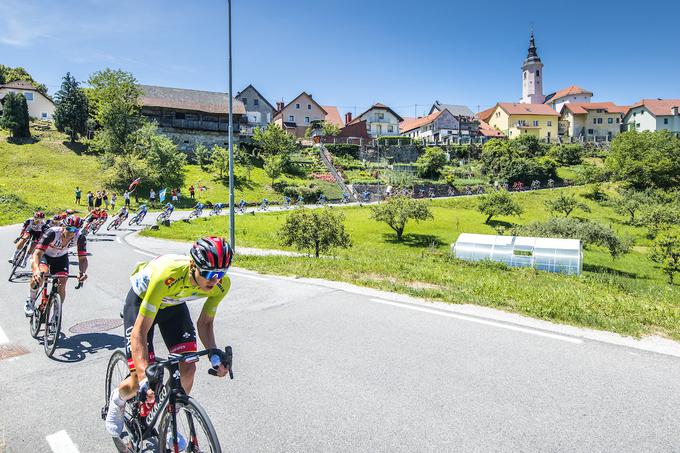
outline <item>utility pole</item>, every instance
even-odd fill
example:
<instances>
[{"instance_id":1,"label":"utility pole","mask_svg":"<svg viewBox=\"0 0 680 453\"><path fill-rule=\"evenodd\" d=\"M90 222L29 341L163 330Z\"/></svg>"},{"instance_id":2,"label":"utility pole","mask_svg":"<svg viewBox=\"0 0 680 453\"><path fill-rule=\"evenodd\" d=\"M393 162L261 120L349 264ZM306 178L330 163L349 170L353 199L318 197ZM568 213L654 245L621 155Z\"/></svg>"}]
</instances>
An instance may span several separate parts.
<instances>
[{"instance_id":1,"label":"utility pole","mask_svg":"<svg viewBox=\"0 0 680 453\"><path fill-rule=\"evenodd\" d=\"M228 4L228 93L228 118L229 123L228 128L229 165L229 208L230 230L230 243L233 250L236 251L235 240L235 224L234 193L234 167L233 144L233 108L232 85L232 39L231 16L231 0L227 0Z\"/></svg>"}]
</instances>

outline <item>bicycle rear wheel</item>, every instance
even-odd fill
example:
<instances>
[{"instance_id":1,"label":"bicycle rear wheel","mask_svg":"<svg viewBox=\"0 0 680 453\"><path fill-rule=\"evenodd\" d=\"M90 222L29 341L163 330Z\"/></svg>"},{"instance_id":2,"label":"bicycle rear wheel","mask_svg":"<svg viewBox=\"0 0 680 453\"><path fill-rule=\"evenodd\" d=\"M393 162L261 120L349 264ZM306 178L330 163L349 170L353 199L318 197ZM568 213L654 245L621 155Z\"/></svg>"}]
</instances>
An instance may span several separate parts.
<instances>
[{"instance_id":1,"label":"bicycle rear wheel","mask_svg":"<svg viewBox=\"0 0 680 453\"><path fill-rule=\"evenodd\" d=\"M45 309L44 347L45 352L48 357L52 357L56 348L59 338L61 330L62 306L62 302L59 294L55 293L50 298Z\"/></svg>"},{"instance_id":2,"label":"bicycle rear wheel","mask_svg":"<svg viewBox=\"0 0 680 453\"><path fill-rule=\"evenodd\" d=\"M122 351L118 350L113 353L110 359L107 368L105 382L104 406L101 413L103 419L105 419L107 414L111 395L114 389L118 387L120 383L130 375L129 369L125 355ZM113 438L113 442L120 453L129 452L127 442L123 439L127 436L122 435L121 438ZM132 418L131 411L131 404L126 402L125 411L125 416L126 422Z\"/></svg>"},{"instance_id":3,"label":"bicycle rear wheel","mask_svg":"<svg viewBox=\"0 0 680 453\"><path fill-rule=\"evenodd\" d=\"M175 407L177 431L188 444L184 451L192 451L209 453L221 453L221 447L215 429L206 412L192 397L185 395L178 395ZM172 413L166 410L159 424L159 451L166 453L171 453L175 451L171 442L170 449L167 444L168 436L172 437Z\"/></svg>"},{"instance_id":4,"label":"bicycle rear wheel","mask_svg":"<svg viewBox=\"0 0 680 453\"><path fill-rule=\"evenodd\" d=\"M30 331L32 337L37 339L40 329L42 323L43 313L36 305L34 312L29 321L29 325ZM39 305L38 299L33 303Z\"/></svg>"},{"instance_id":5,"label":"bicycle rear wheel","mask_svg":"<svg viewBox=\"0 0 680 453\"><path fill-rule=\"evenodd\" d=\"M8 280L12 282L16 274L16 271L25 258L28 250L29 245L27 240L27 242L17 255L12 265L12 269Z\"/></svg>"}]
</instances>

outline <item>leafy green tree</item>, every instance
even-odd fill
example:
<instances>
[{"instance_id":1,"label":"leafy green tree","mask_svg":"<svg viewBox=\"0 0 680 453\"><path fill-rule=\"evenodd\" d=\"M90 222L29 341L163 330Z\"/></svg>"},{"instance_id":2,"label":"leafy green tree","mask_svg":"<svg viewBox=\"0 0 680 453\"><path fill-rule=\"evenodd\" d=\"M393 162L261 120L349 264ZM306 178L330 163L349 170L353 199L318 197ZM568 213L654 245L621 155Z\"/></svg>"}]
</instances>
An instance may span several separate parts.
<instances>
[{"instance_id":1,"label":"leafy green tree","mask_svg":"<svg viewBox=\"0 0 680 453\"><path fill-rule=\"evenodd\" d=\"M201 169L207 170L211 163L211 159L212 151L203 144L202 143L197 145L194 151L194 155L197 162Z\"/></svg>"},{"instance_id":2,"label":"leafy green tree","mask_svg":"<svg viewBox=\"0 0 680 453\"><path fill-rule=\"evenodd\" d=\"M426 202L402 196L390 197L386 202L371 207L371 211L370 218L377 221L386 223L389 227L395 231L398 241L402 240L404 230L409 220L413 220L417 222L434 218Z\"/></svg>"},{"instance_id":3,"label":"leafy green tree","mask_svg":"<svg viewBox=\"0 0 680 453\"><path fill-rule=\"evenodd\" d=\"M446 154L440 147L427 147L422 155L417 160L416 164L418 167L418 175L425 178L438 179L441 175L443 169L447 162Z\"/></svg>"},{"instance_id":4,"label":"leafy green tree","mask_svg":"<svg viewBox=\"0 0 680 453\"><path fill-rule=\"evenodd\" d=\"M340 129L336 124L324 121L321 123L321 127L323 136L330 137L336 136L340 133ZM306 129L305 133L305 137L307 138L311 137L312 126L311 126Z\"/></svg>"},{"instance_id":5,"label":"leafy green tree","mask_svg":"<svg viewBox=\"0 0 680 453\"><path fill-rule=\"evenodd\" d=\"M620 189L618 192L619 195L615 201L614 207L616 212L623 215L628 215L630 224L635 224L635 213L648 204L652 203L652 201L648 194L644 192L638 191L631 189Z\"/></svg>"},{"instance_id":6,"label":"leafy green tree","mask_svg":"<svg viewBox=\"0 0 680 453\"><path fill-rule=\"evenodd\" d=\"M638 223L648 229L648 237L655 238L659 233L669 229L672 227L680 224L680 207L675 204L656 204L646 205L641 208Z\"/></svg>"},{"instance_id":7,"label":"leafy green tree","mask_svg":"<svg viewBox=\"0 0 680 453\"><path fill-rule=\"evenodd\" d=\"M589 206L577 200L574 194L568 195L561 191L556 198L547 200L544 203L547 209L551 212L564 214L564 217L567 217L576 209L586 212L591 212Z\"/></svg>"},{"instance_id":8,"label":"leafy green tree","mask_svg":"<svg viewBox=\"0 0 680 453\"><path fill-rule=\"evenodd\" d=\"M0 126L9 130L11 137L19 138L30 137L29 120L27 101L24 96L20 93L9 92L3 99L3 107L2 116L0 116Z\"/></svg>"},{"instance_id":9,"label":"leafy green tree","mask_svg":"<svg viewBox=\"0 0 680 453\"><path fill-rule=\"evenodd\" d=\"M575 168L576 175L573 180L574 184L583 185L593 183L600 183L606 181L609 177L609 172L604 168L584 161L581 165Z\"/></svg>"},{"instance_id":10,"label":"leafy green tree","mask_svg":"<svg viewBox=\"0 0 680 453\"><path fill-rule=\"evenodd\" d=\"M344 215L340 212L335 211L327 207L322 209L298 209L288 215L279 232L279 237L282 245L295 247L298 251L311 252L317 258L322 254L326 253L335 248L348 248L352 246L351 238L344 228Z\"/></svg>"},{"instance_id":11,"label":"leafy green tree","mask_svg":"<svg viewBox=\"0 0 680 453\"><path fill-rule=\"evenodd\" d=\"M71 142L75 142L78 138L78 135L85 135L87 132L87 124L89 115L88 108L88 100L83 90L80 89L78 83L73 76L68 73L64 76L62 83L61 88L55 95L56 105L54 117L55 126L60 132L64 132L69 135Z\"/></svg>"},{"instance_id":12,"label":"leafy green tree","mask_svg":"<svg viewBox=\"0 0 680 453\"><path fill-rule=\"evenodd\" d=\"M254 166L254 159L253 157L245 146L240 146L235 149L235 158L238 163L246 170L246 178L249 182L251 179L251 173Z\"/></svg>"},{"instance_id":13,"label":"leafy green tree","mask_svg":"<svg viewBox=\"0 0 680 453\"><path fill-rule=\"evenodd\" d=\"M612 171L614 179L622 181L639 191L648 188L671 188L680 186L680 139L668 130L659 130L654 132L644 131L646 132L628 131L620 134L612 141L611 150L604 164Z\"/></svg>"},{"instance_id":14,"label":"leafy green tree","mask_svg":"<svg viewBox=\"0 0 680 453\"><path fill-rule=\"evenodd\" d=\"M657 237L653 244L650 257L654 262L660 265L661 269L667 276L669 284L674 284L674 275L680 272L680 230L676 229L675 230L664 232Z\"/></svg>"},{"instance_id":15,"label":"leafy green tree","mask_svg":"<svg viewBox=\"0 0 680 453\"><path fill-rule=\"evenodd\" d=\"M228 149L214 145L211 152L211 168L213 172L219 174L219 179L223 181L228 174L229 166L229 153Z\"/></svg>"},{"instance_id":16,"label":"leafy green tree","mask_svg":"<svg viewBox=\"0 0 680 453\"><path fill-rule=\"evenodd\" d=\"M508 141L510 148L516 152L518 156L523 157L531 158L544 156L548 149L548 145L541 143L538 137L528 134L524 134Z\"/></svg>"},{"instance_id":17,"label":"leafy green tree","mask_svg":"<svg viewBox=\"0 0 680 453\"><path fill-rule=\"evenodd\" d=\"M16 81L27 81L39 92L46 95L48 90L44 84L36 82L30 74L22 67L9 67L0 64L0 84L9 83Z\"/></svg>"},{"instance_id":18,"label":"leafy green tree","mask_svg":"<svg viewBox=\"0 0 680 453\"><path fill-rule=\"evenodd\" d=\"M559 144L551 147L548 153L548 156L556 160L560 165L575 165L580 164L584 153L584 148L579 144Z\"/></svg>"},{"instance_id":19,"label":"leafy green tree","mask_svg":"<svg viewBox=\"0 0 680 453\"><path fill-rule=\"evenodd\" d=\"M487 215L485 222L488 224L492 217L499 215L521 215L523 211L522 207L517 203L507 191L503 190L498 190L485 195L480 196L477 208L480 213Z\"/></svg>"},{"instance_id":20,"label":"leafy green tree","mask_svg":"<svg viewBox=\"0 0 680 453\"><path fill-rule=\"evenodd\" d=\"M286 132L281 127L271 122L265 129L257 128L253 131L253 140L260 156L282 155L287 159L289 155L297 150L297 143L294 137Z\"/></svg>"},{"instance_id":21,"label":"leafy green tree","mask_svg":"<svg viewBox=\"0 0 680 453\"><path fill-rule=\"evenodd\" d=\"M279 155L271 155L264 158L264 170L267 175L271 178L272 187L275 181L283 172L285 165L283 157Z\"/></svg>"},{"instance_id":22,"label":"leafy green tree","mask_svg":"<svg viewBox=\"0 0 680 453\"><path fill-rule=\"evenodd\" d=\"M135 132L142 125L143 121L140 111L139 99L141 92L132 74L121 70L113 70L108 68L91 75L88 81L90 87L85 91L93 111L94 118L100 127L96 132L93 144L98 150L115 154L121 154L129 151L132 137Z\"/></svg>"}]
</instances>

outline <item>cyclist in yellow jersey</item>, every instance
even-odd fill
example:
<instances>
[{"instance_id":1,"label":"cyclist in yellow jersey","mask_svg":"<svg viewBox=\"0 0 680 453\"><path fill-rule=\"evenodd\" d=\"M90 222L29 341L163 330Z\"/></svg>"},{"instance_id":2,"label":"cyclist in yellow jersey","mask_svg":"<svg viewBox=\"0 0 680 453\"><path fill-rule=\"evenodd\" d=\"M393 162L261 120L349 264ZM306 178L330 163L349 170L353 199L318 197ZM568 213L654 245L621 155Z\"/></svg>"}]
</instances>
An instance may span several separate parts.
<instances>
[{"instance_id":1,"label":"cyclist in yellow jersey","mask_svg":"<svg viewBox=\"0 0 680 453\"><path fill-rule=\"evenodd\" d=\"M138 393L147 395L149 399L153 398L153 391L149 389L145 373L146 368L154 359L153 341L154 325L158 325L165 344L171 353L197 352L196 333L186 302L198 299L206 299L197 323L198 335L206 349L216 349L213 323L217 308L230 288L230 281L226 274L234 256L230 246L223 238L205 237L197 241L190 250L190 257L179 255L163 255L151 261L137 264L131 276L131 288L126 299L123 312L127 358L131 373L112 394L106 421L106 429L113 436L121 436L124 420L124 403ZM182 386L188 394L191 390L196 367L194 363L181 362L179 367ZM230 371L224 367L216 356L210 356L211 364L218 366L217 375L223 377Z\"/></svg>"}]
</instances>

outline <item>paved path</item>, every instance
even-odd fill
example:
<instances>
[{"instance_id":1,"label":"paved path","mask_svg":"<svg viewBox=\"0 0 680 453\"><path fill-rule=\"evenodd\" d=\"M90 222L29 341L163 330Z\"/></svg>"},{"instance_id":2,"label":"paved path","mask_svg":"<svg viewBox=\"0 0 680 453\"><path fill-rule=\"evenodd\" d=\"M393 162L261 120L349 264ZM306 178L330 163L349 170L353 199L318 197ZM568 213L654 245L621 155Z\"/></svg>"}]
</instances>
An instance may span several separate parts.
<instances>
[{"instance_id":1,"label":"paved path","mask_svg":"<svg viewBox=\"0 0 680 453\"><path fill-rule=\"evenodd\" d=\"M403 296L327 281L264 276L241 269L232 269L232 291L220 308L216 322L217 342L234 345L236 379L227 381L207 376L205 362L200 362L194 394L210 414L225 449L241 452L514 451L603 451L658 452L680 451L678 424L680 417L680 350L676 343L655 339L640 342L615 335L556 325L477 307L426 303ZM91 279L77 292L70 284L64 314L64 337L53 361L46 358L39 343L30 337L22 309L26 284L0 282L0 343L24 347L27 353L0 361L0 444L9 452L97 452L114 451L98 414L103 403L104 371L112 351L122 346L122 328L75 334L77 323L98 319L116 321L133 263L164 251L139 241L132 247L122 238L135 230L101 233L90 242ZM18 228L0 227L0 242L8 247ZM0 261L0 275L8 275L9 263ZM189 308L196 318L201 305L191 303Z\"/></svg>"}]
</instances>

